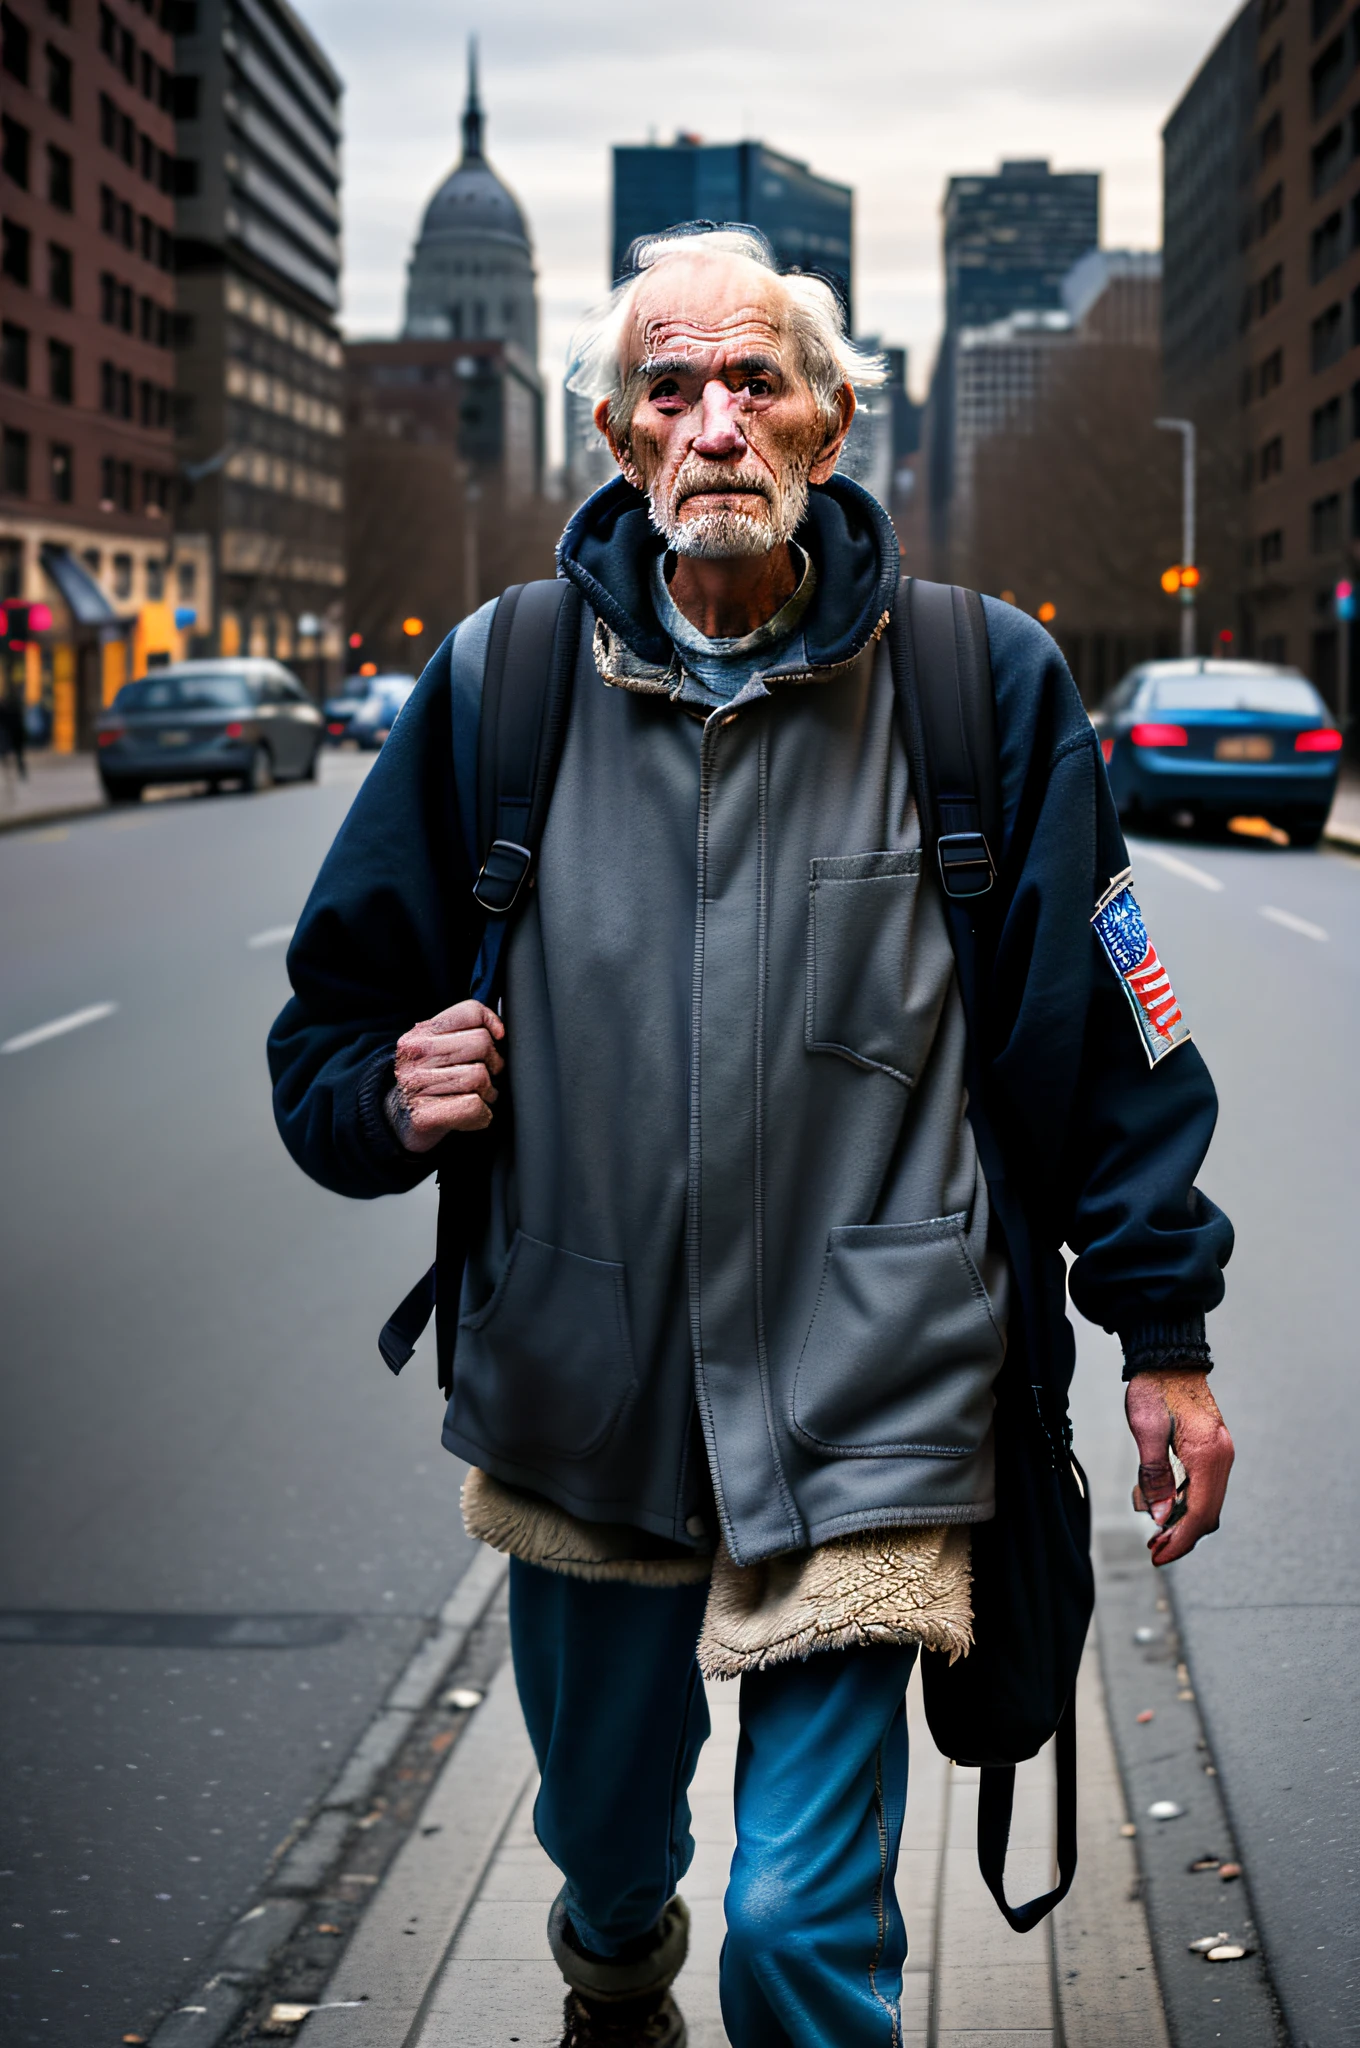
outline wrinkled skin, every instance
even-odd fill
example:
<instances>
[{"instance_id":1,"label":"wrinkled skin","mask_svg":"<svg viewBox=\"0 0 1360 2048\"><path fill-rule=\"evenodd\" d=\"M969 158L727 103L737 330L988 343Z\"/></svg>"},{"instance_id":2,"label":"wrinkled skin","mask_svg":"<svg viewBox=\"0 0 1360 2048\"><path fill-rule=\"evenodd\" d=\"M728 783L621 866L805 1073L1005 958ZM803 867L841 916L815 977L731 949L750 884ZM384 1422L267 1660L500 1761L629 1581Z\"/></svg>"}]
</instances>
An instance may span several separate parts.
<instances>
[{"instance_id":1,"label":"wrinkled skin","mask_svg":"<svg viewBox=\"0 0 1360 2048\"><path fill-rule=\"evenodd\" d=\"M1234 1445L1203 1372L1189 1367L1140 1372L1127 1384L1125 1413L1139 1453L1138 1480L1133 1493L1134 1507L1150 1514L1158 1530L1148 1545L1154 1565L1163 1566L1188 1553L1202 1536L1217 1531L1234 1454ZM1177 1487L1168 1450L1173 1449L1186 1470L1185 1515L1169 1524Z\"/></svg>"},{"instance_id":2,"label":"wrinkled skin","mask_svg":"<svg viewBox=\"0 0 1360 2048\"><path fill-rule=\"evenodd\" d=\"M797 578L781 519L801 488L830 478L854 415L855 395L848 384L838 393L836 425L828 428L786 329L780 280L743 257L685 254L668 259L642 278L621 347L629 417L614 421L608 399L596 406L595 420L626 477L652 501L653 518L677 552L671 594L681 613L710 638L737 636L757 629L793 594ZM1139 1373L1126 1388L1126 1416L1140 1456L1135 1506L1150 1513L1157 1529L1149 1545L1154 1565L1170 1564L1218 1527L1234 1449L1203 1371L1173 1368ZM386 1115L403 1146L414 1154L428 1152L449 1132L482 1130L490 1124L504 1060L505 1025L478 1001L464 1001L413 1027L399 1042ZM1177 1489L1168 1451L1173 1447L1187 1471L1186 1512L1171 1524ZM689 553L686 527L701 528Z\"/></svg>"}]
</instances>

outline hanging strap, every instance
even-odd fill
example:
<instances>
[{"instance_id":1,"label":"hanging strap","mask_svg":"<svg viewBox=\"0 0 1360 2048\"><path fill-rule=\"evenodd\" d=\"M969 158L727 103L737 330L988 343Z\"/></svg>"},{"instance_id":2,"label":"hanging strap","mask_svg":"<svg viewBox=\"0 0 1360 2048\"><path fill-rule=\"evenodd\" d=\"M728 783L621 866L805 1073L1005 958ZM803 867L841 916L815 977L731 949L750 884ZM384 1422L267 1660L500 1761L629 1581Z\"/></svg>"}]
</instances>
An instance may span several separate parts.
<instances>
[{"instance_id":1,"label":"hanging strap","mask_svg":"<svg viewBox=\"0 0 1360 2048\"><path fill-rule=\"evenodd\" d=\"M904 578L888 634L893 676L912 768L924 839L934 847L942 885L948 898L961 902L989 893L995 882L1000 841L1000 808L994 695L982 601L974 591Z\"/></svg>"},{"instance_id":2,"label":"hanging strap","mask_svg":"<svg viewBox=\"0 0 1360 2048\"><path fill-rule=\"evenodd\" d=\"M1016 1767L984 1766L980 1772L977 1823L977 1849L980 1872L1001 1912L1015 1932L1030 1931L1068 1895L1077 1867L1077 1792L1075 1691L1066 1702L1054 1736L1056 1787L1056 1849L1059 1883L1051 1890L1013 1908L1005 1897L1004 1876L1012 1815Z\"/></svg>"},{"instance_id":3,"label":"hanging strap","mask_svg":"<svg viewBox=\"0 0 1360 2048\"><path fill-rule=\"evenodd\" d=\"M487 918L470 994L489 1005L495 1001L503 946L509 924L531 881L565 735L580 626L581 600L572 583L560 579L510 587L499 600L492 624L483 685L478 746L478 844L484 851L472 895Z\"/></svg>"}]
</instances>

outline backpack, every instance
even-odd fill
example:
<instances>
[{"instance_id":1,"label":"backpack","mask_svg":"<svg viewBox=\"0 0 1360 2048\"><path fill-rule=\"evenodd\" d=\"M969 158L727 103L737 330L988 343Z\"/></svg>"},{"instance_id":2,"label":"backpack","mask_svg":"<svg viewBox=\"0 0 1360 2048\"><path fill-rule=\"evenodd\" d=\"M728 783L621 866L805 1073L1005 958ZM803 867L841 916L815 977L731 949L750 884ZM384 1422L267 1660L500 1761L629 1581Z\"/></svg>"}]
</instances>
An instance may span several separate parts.
<instances>
[{"instance_id":1,"label":"backpack","mask_svg":"<svg viewBox=\"0 0 1360 2048\"><path fill-rule=\"evenodd\" d=\"M1075 1683L1094 1600L1087 1488L1072 1453L1065 1392L1049 1375L1042 1334L1022 1305L1039 1299L1034 1285L1019 1289L996 1395L996 1517L972 1526L974 1647L952 1666L941 1652L921 1653L926 1714L937 1748L962 1764L979 1767L978 1860L986 1884L1012 1928L1028 1932L1067 1895L1076 1869ZM988 1114L983 1057L985 998L997 926L1001 812L995 706L983 605L975 592L904 578L888 630L894 690L926 849L938 866L967 1023L969 1115L993 1210L1013 1270L1033 1269L1030 1229ZM583 604L573 584L559 580L511 587L499 600L488 644L479 729L473 895L485 918L470 994L494 1006L506 936L529 888L568 723ZM393 1373L401 1370L434 1311L440 1392L451 1394L453 1347L463 1265L488 1201L493 1138L481 1132L460 1137L458 1174L441 1176L436 1263L383 1327L378 1348ZM1034 1756L1051 1737L1055 1739L1058 1884L1045 1894L1014 1908L1005 1897L1004 1875L1017 1763Z\"/></svg>"}]
</instances>

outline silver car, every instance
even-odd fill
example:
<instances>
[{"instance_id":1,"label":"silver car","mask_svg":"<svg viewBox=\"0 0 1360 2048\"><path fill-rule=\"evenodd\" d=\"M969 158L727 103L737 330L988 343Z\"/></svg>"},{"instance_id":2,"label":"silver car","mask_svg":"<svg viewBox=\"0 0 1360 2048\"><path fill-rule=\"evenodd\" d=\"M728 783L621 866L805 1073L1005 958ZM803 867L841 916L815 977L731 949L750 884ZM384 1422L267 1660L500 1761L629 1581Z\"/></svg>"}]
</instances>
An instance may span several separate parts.
<instances>
[{"instance_id":1,"label":"silver car","mask_svg":"<svg viewBox=\"0 0 1360 2048\"><path fill-rule=\"evenodd\" d=\"M271 659L243 658L190 661L158 669L123 687L95 725L100 780L110 802L135 802L148 784L206 780L213 789L229 779L252 791L268 788L275 779L315 779L323 732L322 714L287 667Z\"/></svg>"}]
</instances>

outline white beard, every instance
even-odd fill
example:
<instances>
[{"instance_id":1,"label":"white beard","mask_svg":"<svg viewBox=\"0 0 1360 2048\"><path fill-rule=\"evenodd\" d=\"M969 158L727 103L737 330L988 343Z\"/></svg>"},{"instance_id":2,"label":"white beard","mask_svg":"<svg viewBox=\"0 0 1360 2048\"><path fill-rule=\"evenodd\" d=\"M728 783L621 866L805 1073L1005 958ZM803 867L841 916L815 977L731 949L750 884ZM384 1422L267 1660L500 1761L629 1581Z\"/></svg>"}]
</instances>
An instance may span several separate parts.
<instances>
[{"instance_id":1,"label":"white beard","mask_svg":"<svg viewBox=\"0 0 1360 2048\"><path fill-rule=\"evenodd\" d=\"M697 559L714 559L762 556L792 537L806 514L809 484L805 467L791 464L772 484L768 476L703 463L691 457L682 465L667 493L659 478L648 496L652 524L674 553ZM715 509L683 521L679 516L679 502L708 480L730 492L738 484L748 487L750 495L764 500L761 511Z\"/></svg>"}]
</instances>

